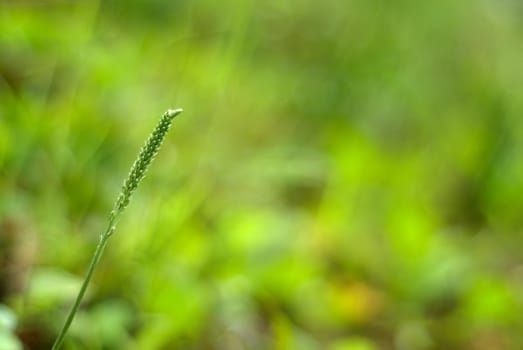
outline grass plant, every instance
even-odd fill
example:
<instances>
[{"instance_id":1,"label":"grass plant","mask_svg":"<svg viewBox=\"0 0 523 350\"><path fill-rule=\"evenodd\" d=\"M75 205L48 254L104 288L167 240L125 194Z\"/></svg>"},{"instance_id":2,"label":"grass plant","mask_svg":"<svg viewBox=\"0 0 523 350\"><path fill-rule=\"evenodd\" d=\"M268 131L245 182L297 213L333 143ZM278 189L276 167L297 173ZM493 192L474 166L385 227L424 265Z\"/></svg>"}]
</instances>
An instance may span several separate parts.
<instances>
[{"instance_id":1,"label":"grass plant","mask_svg":"<svg viewBox=\"0 0 523 350\"><path fill-rule=\"evenodd\" d=\"M109 216L107 227L101 235L86 275L78 294L60 332L55 341L52 350L60 350L68 330L71 325L80 305L91 279L102 255L109 238L115 231L117 223L121 215L130 202L132 195L145 175L150 164L158 152L168 131L172 124L174 117L181 113L183 109L167 110L162 116L156 127L146 141L133 165L126 179L123 184L122 189Z\"/></svg>"}]
</instances>

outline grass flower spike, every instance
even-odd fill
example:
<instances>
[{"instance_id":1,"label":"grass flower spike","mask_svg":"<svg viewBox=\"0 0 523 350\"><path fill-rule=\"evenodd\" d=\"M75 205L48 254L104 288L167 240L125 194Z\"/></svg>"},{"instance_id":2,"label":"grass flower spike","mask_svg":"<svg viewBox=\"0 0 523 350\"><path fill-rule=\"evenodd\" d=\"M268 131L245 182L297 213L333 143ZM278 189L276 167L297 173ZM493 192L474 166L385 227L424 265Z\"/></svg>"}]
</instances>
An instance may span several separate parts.
<instances>
[{"instance_id":1,"label":"grass flower spike","mask_svg":"<svg viewBox=\"0 0 523 350\"><path fill-rule=\"evenodd\" d=\"M150 164L156 155L170 127L175 116L179 114L184 110L180 109L177 109L175 110L169 110L163 114L162 118L153 132L146 141L132 167L126 180L125 180L120 194L111 213L111 219L117 217L127 206L133 193L143 178Z\"/></svg>"},{"instance_id":2,"label":"grass flower spike","mask_svg":"<svg viewBox=\"0 0 523 350\"><path fill-rule=\"evenodd\" d=\"M72 322L86 291L95 269L100 259L109 237L114 233L118 219L128 205L133 194L140 182L144 177L150 164L155 157L171 125L174 118L183 111L182 109L166 110L158 124L143 146L128 175L122 186L122 190L116 201L113 209L110 214L107 227L101 235L97 246L83 283L72 307L60 332L51 350L56 350L60 349L66 334Z\"/></svg>"}]
</instances>

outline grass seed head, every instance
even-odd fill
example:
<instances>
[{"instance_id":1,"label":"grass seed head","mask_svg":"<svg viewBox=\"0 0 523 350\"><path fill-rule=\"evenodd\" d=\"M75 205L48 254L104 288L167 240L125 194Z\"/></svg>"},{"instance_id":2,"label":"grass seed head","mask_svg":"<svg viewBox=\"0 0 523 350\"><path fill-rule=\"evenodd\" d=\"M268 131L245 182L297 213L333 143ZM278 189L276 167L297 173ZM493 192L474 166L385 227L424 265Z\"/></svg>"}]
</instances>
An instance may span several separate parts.
<instances>
[{"instance_id":1,"label":"grass seed head","mask_svg":"<svg viewBox=\"0 0 523 350\"><path fill-rule=\"evenodd\" d=\"M184 110L181 109L170 109L163 114L158 124L146 141L132 167L126 179L123 184L122 189L111 215L114 218L122 211L126 208L129 203L131 196L138 186L140 182L144 177L149 165L155 157L171 125L174 118Z\"/></svg>"}]
</instances>

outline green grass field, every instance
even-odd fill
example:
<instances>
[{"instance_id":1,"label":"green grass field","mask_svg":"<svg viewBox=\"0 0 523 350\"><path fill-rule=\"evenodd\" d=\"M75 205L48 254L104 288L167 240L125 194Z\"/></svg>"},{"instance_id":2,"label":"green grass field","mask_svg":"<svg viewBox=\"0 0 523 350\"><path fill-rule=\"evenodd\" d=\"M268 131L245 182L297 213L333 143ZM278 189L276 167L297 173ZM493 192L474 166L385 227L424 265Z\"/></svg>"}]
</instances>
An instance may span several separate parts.
<instances>
[{"instance_id":1,"label":"green grass field","mask_svg":"<svg viewBox=\"0 0 523 350\"><path fill-rule=\"evenodd\" d=\"M515 350L523 348L523 43L523 6L517 1L312 0L126 1L5 0L0 3L0 350L49 350L75 298L112 204L139 149L165 109L183 107L185 112L177 118L161 150L110 241L64 345L64 350L288 349L305 350Z\"/></svg>"}]
</instances>

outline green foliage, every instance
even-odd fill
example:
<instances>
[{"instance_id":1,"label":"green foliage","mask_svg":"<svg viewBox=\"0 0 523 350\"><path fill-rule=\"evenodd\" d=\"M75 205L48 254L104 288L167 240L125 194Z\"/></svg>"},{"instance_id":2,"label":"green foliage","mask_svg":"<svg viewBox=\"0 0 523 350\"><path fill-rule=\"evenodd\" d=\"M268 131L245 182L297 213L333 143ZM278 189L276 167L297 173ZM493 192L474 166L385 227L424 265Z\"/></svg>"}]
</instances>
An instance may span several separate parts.
<instances>
[{"instance_id":1,"label":"green foliage","mask_svg":"<svg viewBox=\"0 0 523 350\"><path fill-rule=\"evenodd\" d=\"M16 326L17 321L16 317L13 312L9 308L2 304L0 304L0 348L7 350L22 350L22 345L14 333Z\"/></svg>"},{"instance_id":2,"label":"green foliage","mask_svg":"<svg viewBox=\"0 0 523 350\"><path fill-rule=\"evenodd\" d=\"M165 142L147 182L143 182L119 229L99 266L64 345L64 349L486 349L521 349L523 318L517 311L523 306L522 247L523 177L523 103L519 93L523 62L521 8L517 1L308 0L136 1L4 1L0 6L0 296L19 321L8 333L29 349L49 349L72 302L118 189L137 148L161 106L181 105L191 109L191 117L177 120L176 136Z\"/></svg>"}]
</instances>

